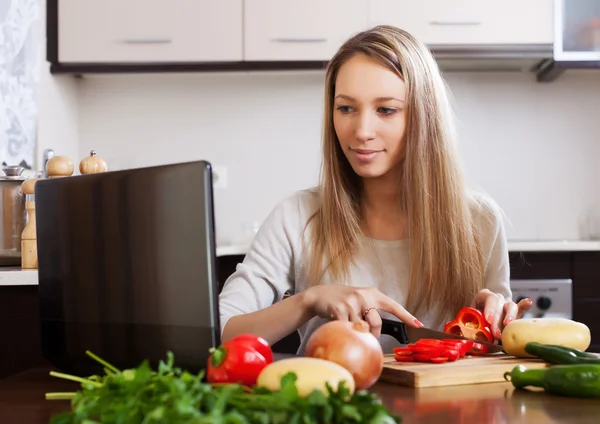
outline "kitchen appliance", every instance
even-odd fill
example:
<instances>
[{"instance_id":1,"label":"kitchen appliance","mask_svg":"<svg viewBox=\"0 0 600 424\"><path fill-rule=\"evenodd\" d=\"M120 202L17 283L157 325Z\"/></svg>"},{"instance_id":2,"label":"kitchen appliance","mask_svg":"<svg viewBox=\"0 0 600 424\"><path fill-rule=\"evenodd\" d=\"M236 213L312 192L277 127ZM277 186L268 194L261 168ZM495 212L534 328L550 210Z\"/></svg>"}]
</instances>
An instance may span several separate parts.
<instances>
[{"instance_id":1,"label":"kitchen appliance","mask_svg":"<svg viewBox=\"0 0 600 424\"><path fill-rule=\"evenodd\" d=\"M513 301L518 303L521 299L528 298L532 299L533 303L532 307L523 316L523 318L543 318L556 317L569 319L573 319L572 308L572 279L515 279L510 281L510 284L513 295Z\"/></svg>"},{"instance_id":2,"label":"kitchen appliance","mask_svg":"<svg viewBox=\"0 0 600 424\"><path fill-rule=\"evenodd\" d=\"M85 352L90 351L120 368L134 367L147 359L153 367L171 351L177 365L194 372L206 367L210 348L220 344L220 330L211 166L206 160L193 162L41 180L36 183L36 208L42 356L64 372L82 375L104 372Z\"/></svg>"},{"instance_id":3,"label":"kitchen appliance","mask_svg":"<svg viewBox=\"0 0 600 424\"><path fill-rule=\"evenodd\" d=\"M420 339L436 339L440 340L447 339L463 339L470 340L470 339L456 335L430 329L426 328L417 328L406 326L404 323L382 318L382 326L381 333L393 336L400 344L404 344L414 343ZM487 347L489 353L503 352L503 348L501 345L490 343L483 341L477 341Z\"/></svg>"},{"instance_id":4,"label":"kitchen appliance","mask_svg":"<svg viewBox=\"0 0 600 424\"><path fill-rule=\"evenodd\" d=\"M410 387L433 387L466 385L471 384L505 382L504 373L512 371L517 365L523 365L529 369L540 369L550 366L545 362L536 358L518 358L506 355L493 355L478 357L464 357L452 362L440 363L399 362L394 359L394 355L385 355L383 368L379 381Z\"/></svg>"},{"instance_id":5,"label":"kitchen appliance","mask_svg":"<svg viewBox=\"0 0 600 424\"><path fill-rule=\"evenodd\" d=\"M4 175L0 175L0 210L2 214L2 219L0 222L0 266L21 266L21 235L26 223L25 199L21 191L21 185L28 177L21 175L26 168L19 166L7 166L2 168Z\"/></svg>"}]
</instances>

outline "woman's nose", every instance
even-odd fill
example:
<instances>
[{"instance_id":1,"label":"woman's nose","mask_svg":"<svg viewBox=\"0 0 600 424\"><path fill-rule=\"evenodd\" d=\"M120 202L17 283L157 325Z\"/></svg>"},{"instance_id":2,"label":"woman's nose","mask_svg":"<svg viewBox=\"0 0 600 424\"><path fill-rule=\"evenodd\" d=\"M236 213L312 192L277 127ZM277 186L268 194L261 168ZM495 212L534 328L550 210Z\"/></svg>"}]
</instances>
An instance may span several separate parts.
<instances>
[{"instance_id":1,"label":"woman's nose","mask_svg":"<svg viewBox=\"0 0 600 424\"><path fill-rule=\"evenodd\" d=\"M356 138L361 141L366 141L371 139L375 137L375 120L370 114L364 113L359 116L356 122L356 129L355 127Z\"/></svg>"}]
</instances>

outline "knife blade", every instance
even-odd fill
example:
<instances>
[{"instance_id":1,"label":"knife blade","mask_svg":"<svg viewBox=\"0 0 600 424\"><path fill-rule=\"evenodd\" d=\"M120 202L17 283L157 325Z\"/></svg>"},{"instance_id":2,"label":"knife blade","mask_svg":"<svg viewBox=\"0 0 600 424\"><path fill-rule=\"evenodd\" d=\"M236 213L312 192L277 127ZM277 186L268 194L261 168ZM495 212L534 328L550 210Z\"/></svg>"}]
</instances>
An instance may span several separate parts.
<instances>
[{"instance_id":1,"label":"knife blade","mask_svg":"<svg viewBox=\"0 0 600 424\"><path fill-rule=\"evenodd\" d=\"M417 328L406 326L404 323L386 319L382 319L382 334L386 334L392 336L402 344L407 344L414 343L420 339L437 339L439 340L452 338L453 339L459 339L472 340L465 337L451 334L427 328ZM489 353L505 352L501 345L478 340L477 342L487 347Z\"/></svg>"}]
</instances>

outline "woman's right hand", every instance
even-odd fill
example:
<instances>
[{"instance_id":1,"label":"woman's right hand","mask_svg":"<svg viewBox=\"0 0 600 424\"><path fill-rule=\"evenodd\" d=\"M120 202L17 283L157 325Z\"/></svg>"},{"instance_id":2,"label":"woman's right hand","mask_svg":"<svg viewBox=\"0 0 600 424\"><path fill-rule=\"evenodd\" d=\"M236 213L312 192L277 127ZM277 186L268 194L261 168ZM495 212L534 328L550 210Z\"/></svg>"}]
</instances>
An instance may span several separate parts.
<instances>
[{"instance_id":1,"label":"woman's right hand","mask_svg":"<svg viewBox=\"0 0 600 424\"><path fill-rule=\"evenodd\" d=\"M336 320L353 321L365 320L369 325L372 332L378 339L381 333L382 322L379 313L375 310L380 309L395 316L407 325L413 327L422 327L421 322L408 312L405 308L395 301L382 293L377 288L369 287L352 287L335 284L328 284L310 287L305 293L307 305L316 316Z\"/></svg>"}]
</instances>

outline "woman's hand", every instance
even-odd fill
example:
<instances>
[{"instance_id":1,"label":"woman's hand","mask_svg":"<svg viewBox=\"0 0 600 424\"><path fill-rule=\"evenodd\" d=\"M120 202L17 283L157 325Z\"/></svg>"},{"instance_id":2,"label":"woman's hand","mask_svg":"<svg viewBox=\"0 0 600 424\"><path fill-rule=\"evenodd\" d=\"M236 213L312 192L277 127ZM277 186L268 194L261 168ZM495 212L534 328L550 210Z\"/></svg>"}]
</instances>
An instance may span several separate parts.
<instances>
[{"instance_id":1,"label":"woman's hand","mask_svg":"<svg viewBox=\"0 0 600 424\"><path fill-rule=\"evenodd\" d=\"M487 289L483 289L475 296L474 303L475 308L482 311L486 320L491 326L492 333L496 339L501 339L501 330L510 322L516 319L520 319L523 315L532 305L532 299L523 299L517 304L510 299L506 299L500 294L494 293Z\"/></svg>"},{"instance_id":2,"label":"woman's hand","mask_svg":"<svg viewBox=\"0 0 600 424\"><path fill-rule=\"evenodd\" d=\"M402 306L375 288L351 287L335 284L313 286L305 292L308 307L316 315L323 318L351 321L365 320L369 325L372 333L379 339L382 323L381 318L375 309L380 309L395 316L407 325L413 327L423 327L421 323Z\"/></svg>"}]
</instances>

